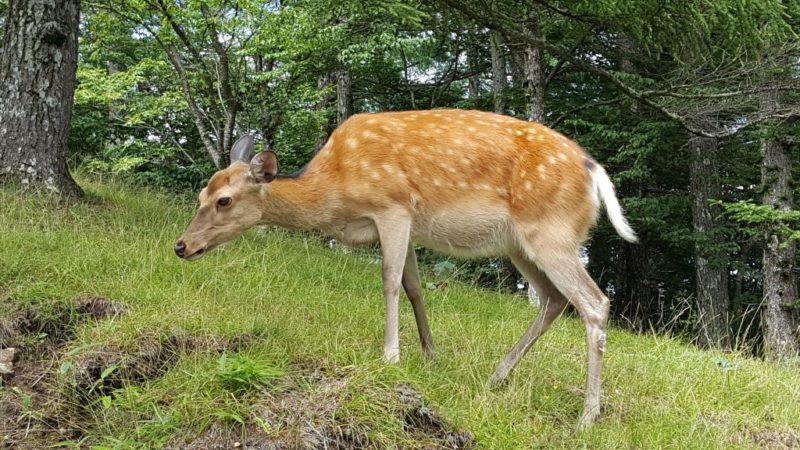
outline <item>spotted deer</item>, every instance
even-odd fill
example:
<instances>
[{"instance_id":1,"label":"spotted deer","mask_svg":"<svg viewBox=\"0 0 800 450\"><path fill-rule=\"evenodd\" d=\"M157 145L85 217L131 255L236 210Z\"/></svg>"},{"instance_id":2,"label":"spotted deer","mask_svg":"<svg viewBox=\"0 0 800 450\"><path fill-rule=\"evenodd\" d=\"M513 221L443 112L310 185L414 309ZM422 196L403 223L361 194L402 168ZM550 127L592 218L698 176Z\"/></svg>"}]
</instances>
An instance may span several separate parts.
<instances>
[{"instance_id":1,"label":"spotted deer","mask_svg":"<svg viewBox=\"0 0 800 450\"><path fill-rule=\"evenodd\" d=\"M577 309L585 326L588 348L588 363L585 404L578 426L589 427L600 413L602 355L605 348L609 300L592 280L579 259L579 248L596 221L601 200L614 229L627 241L636 242L636 235L626 221L607 172L573 141L542 125L486 112L455 110L430 110L354 115L339 127L303 170L294 175L280 175L275 152L267 151L254 155L254 139L250 134L239 139L231 150L231 164L213 175L199 195L199 210L174 249L178 256L191 261L256 225L274 225L294 229L317 229L349 244L381 244L386 323L383 356L387 363L399 362L398 310L399 290L402 285L412 306L424 354L434 356L435 350L425 311L413 243L450 254L462 256L508 256L539 294L542 305L534 321L497 367L489 383L501 383L569 302Z\"/></svg>"}]
</instances>

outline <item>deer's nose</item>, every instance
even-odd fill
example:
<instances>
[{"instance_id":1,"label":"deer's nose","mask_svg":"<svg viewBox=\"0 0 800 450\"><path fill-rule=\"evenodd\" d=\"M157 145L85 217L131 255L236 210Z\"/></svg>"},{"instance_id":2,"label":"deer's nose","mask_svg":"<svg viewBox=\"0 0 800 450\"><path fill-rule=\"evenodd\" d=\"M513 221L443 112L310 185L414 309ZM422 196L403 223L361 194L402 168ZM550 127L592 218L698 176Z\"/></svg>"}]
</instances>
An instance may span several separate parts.
<instances>
[{"instance_id":1,"label":"deer's nose","mask_svg":"<svg viewBox=\"0 0 800 450\"><path fill-rule=\"evenodd\" d=\"M185 243L181 240L176 243L174 250L176 255L181 258L184 258L185 254L186 247Z\"/></svg>"}]
</instances>

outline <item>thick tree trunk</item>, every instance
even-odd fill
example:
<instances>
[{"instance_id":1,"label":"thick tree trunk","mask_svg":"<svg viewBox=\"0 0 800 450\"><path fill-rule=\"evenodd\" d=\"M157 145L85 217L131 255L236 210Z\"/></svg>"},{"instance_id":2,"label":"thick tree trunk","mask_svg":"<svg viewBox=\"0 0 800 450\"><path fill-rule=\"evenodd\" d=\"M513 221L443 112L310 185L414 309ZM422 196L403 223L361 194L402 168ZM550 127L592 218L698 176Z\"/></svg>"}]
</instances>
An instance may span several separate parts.
<instances>
[{"instance_id":1,"label":"thick tree trunk","mask_svg":"<svg viewBox=\"0 0 800 450\"><path fill-rule=\"evenodd\" d=\"M709 204L709 200L721 198L721 185L718 165L719 147L716 139L692 135L689 140L689 148L691 155L690 170L691 188L694 198L693 211L693 225L696 237L695 252L696 286L700 320L700 328L699 345L706 347L719 347L725 349L730 348L728 273L726 256L716 243L720 236L719 230L721 226L719 217L721 213L720 207Z\"/></svg>"},{"instance_id":2,"label":"thick tree trunk","mask_svg":"<svg viewBox=\"0 0 800 450\"><path fill-rule=\"evenodd\" d=\"M774 359L786 359L798 356L800 352L800 319L797 312L786 307L798 300L798 292L797 281L793 273L796 259L796 244L788 239L779 230L769 229L766 233L766 244L763 255L763 292L762 323L766 357ZM775 209L788 212L794 208L792 181L792 161L790 151L784 143L774 137L767 137L762 142L761 150L762 154L761 181L764 188L762 203ZM761 100L762 107L776 108L779 101L778 93L769 92L762 95Z\"/></svg>"},{"instance_id":3,"label":"thick tree trunk","mask_svg":"<svg viewBox=\"0 0 800 450\"><path fill-rule=\"evenodd\" d=\"M66 161L66 153L74 90L77 60L79 0L63 0L56 2L29 0L11 0L5 24L4 39L0 53L0 178L16 180L24 186L42 188L63 196L80 196L82 192L69 173Z\"/></svg>"},{"instance_id":4,"label":"thick tree trunk","mask_svg":"<svg viewBox=\"0 0 800 450\"><path fill-rule=\"evenodd\" d=\"M503 39L502 34L497 31L493 30L490 35L491 43L492 80L493 104L495 113L502 114L505 109L505 102L504 96L507 82L506 67L506 62L503 53Z\"/></svg>"},{"instance_id":5,"label":"thick tree trunk","mask_svg":"<svg viewBox=\"0 0 800 450\"><path fill-rule=\"evenodd\" d=\"M524 72L525 76L526 114L527 120L544 124L545 116L544 96L545 90L545 77L543 65L543 52L541 46L533 43L530 41L526 44ZM524 33L532 39L541 39L541 31L538 17L534 9L526 20L524 28Z\"/></svg>"}]
</instances>

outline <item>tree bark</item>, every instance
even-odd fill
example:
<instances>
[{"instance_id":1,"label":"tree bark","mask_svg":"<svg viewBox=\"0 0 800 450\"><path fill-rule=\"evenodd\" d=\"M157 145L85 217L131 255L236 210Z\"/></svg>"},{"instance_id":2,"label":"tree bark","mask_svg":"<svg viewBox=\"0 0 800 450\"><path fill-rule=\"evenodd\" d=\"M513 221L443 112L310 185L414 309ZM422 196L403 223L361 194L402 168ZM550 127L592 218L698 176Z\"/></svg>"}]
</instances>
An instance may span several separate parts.
<instances>
[{"instance_id":1,"label":"tree bark","mask_svg":"<svg viewBox=\"0 0 800 450\"><path fill-rule=\"evenodd\" d=\"M330 121L326 118L325 122L320 125L318 134L315 143L315 154L320 151L328 139L329 134L332 133ZM336 95L337 99L337 111L338 109L338 85L337 74L327 73L318 78L317 83L317 87L319 91L323 91L335 81L337 84L337 90ZM328 92L321 95L316 107L317 111L322 111L329 107L330 103L334 100L332 95Z\"/></svg>"},{"instance_id":2,"label":"tree bark","mask_svg":"<svg viewBox=\"0 0 800 450\"><path fill-rule=\"evenodd\" d=\"M505 107L504 96L507 82L506 67L506 62L503 53L503 41L502 34L497 31L493 30L490 35L491 43L490 49L491 53L492 71L492 87L494 112L500 114L504 113Z\"/></svg>"},{"instance_id":3,"label":"tree bark","mask_svg":"<svg viewBox=\"0 0 800 450\"><path fill-rule=\"evenodd\" d=\"M719 218L721 211L719 207L709 204L709 200L721 198L721 185L718 166L719 150L717 139L692 135L689 140L689 148L691 156L690 167L690 185L694 197L693 212L693 226L696 237L695 251L696 286L700 323L700 334L698 342L702 347L716 347L730 349L728 273L726 256L717 244L720 234L721 222Z\"/></svg>"},{"instance_id":4,"label":"tree bark","mask_svg":"<svg viewBox=\"0 0 800 450\"><path fill-rule=\"evenodd\" d=\"M339 126L351 116L353 115L353 102L352 79L352 73L348 70L341 70L336 75L337 87L336 85L337 107L336 125Z\"/></svg>"},{"instance_id":5,"label":"tree bark","mask_svg":"<svg viewBox=\"0 0 800 450\"><path fill-rule=\"evenodd\" d=\"M524 85L525 79L525 47L526 43L515 42L509 39L507 35L503 34L503 39L510 51L509 55L510 63L511 76L514 87L519 89Z\"/></svg>"},{"instance_id":6,"label":"tree bark","mask_svg":"<svg viewBox=\"0 0 800 450\"><path fill-rule=\"evenodd\" d=\"M766 231L766 244L763 255L763 287L762 322L765 353L769 359L788 359L800 355L800 319L797 312L786 307L791 303L797 302L798 298L797 280L793 274L796 258L796 243L787 239L780 230L771 228ZM768 136L763 139L761 147L762 158L761 171L761 182L764 188L763 204L778 210L788 212L794 208L792 173L792 161L790 152L786 145L774 136ZM780 100L778 92L768 92L761 95L761 107L775 108Z\"/></svg>"},{"instance_id":7,"label":"tree bark","mask_svg":"<svg viewBox=\"0 0 800 450\"><path fill-rule=\"evenodd\" d=\"M524 68L525 80L524 84L526 99L526 116L527 120L544 124L545 116L544 96L545 90L545 77L543 65L543 52L541 46L537 43L541 38L541 30L539 20L535 10L533 8L524 25L523 33L530 38L525 45L525 63Z\"/></svg>"},{"instance_id":8,"label":"tree bark","mask_svg":"<svg viewBox=\"0 0 800 450\"><path fill-rule=\"evenodd\" d=\"M63 196L74 197L82 195L82 191L70 175L66 161L66 153L76 76L79 14L79 0L63 0L56 2L29 0L11 0L5 22L4 38L0 55L0 179L13 179L26 187L41 188Z\"/></svg>"},{"instance_id":9,"label":"tree bark","mask_svg":"<svg viewBox=\"0 0 800 450\"><path fill-rule=\"evenodd\" d=\"M623 317L639 332L649 331L650 327L658 327L663 319L659 315L659 300L658 279L653 276L653 263L648 242L644 240L637 244L623 243L620 256L619 291L614 297L612 304L612 312L614 316Z\"/></svg>"}]
</instances>

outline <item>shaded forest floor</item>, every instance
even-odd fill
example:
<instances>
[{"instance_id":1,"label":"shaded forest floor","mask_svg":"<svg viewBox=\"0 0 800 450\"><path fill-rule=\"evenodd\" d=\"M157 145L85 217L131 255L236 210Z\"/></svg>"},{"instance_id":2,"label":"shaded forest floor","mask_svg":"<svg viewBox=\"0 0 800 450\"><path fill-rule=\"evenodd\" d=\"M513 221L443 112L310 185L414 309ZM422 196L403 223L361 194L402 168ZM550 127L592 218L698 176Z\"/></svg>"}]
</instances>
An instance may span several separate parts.
<instances>
[{"instance_id":1,"label":"shaded forest floor","mask_svg":"<svg viewBox=\"0 0 800 450\"><path fill-rule=\"evenodd\" d=\"M15 347L13 374L5 374L0 392L0 436L10 448L37 448L58 443L63 447L132 448L376 448L800 448L800 372L797 367L777 365L735 355L702 351L672 339L611 329L604 370L603 419L589 432L576 433L575 426L582 406L585 365L583 326L574 317L561 317L524 360L504 389L490 390L483 385L496 364L528 325L535 312L523 299L422 276L439 288L426 291L431 325L440 355L431 362L422 357L409 304L401 303L401 363L395 367L382 364L383 309L378 262L372 258L326 249L315 236L300 236L277 230L257 230L193 263L180 261L171 248L192 214L193 204L157 193L82 180L90 200L67 206L41 197L24 197L9 189L0 190L0 348Z\"/></svg>"}]
</instances>

